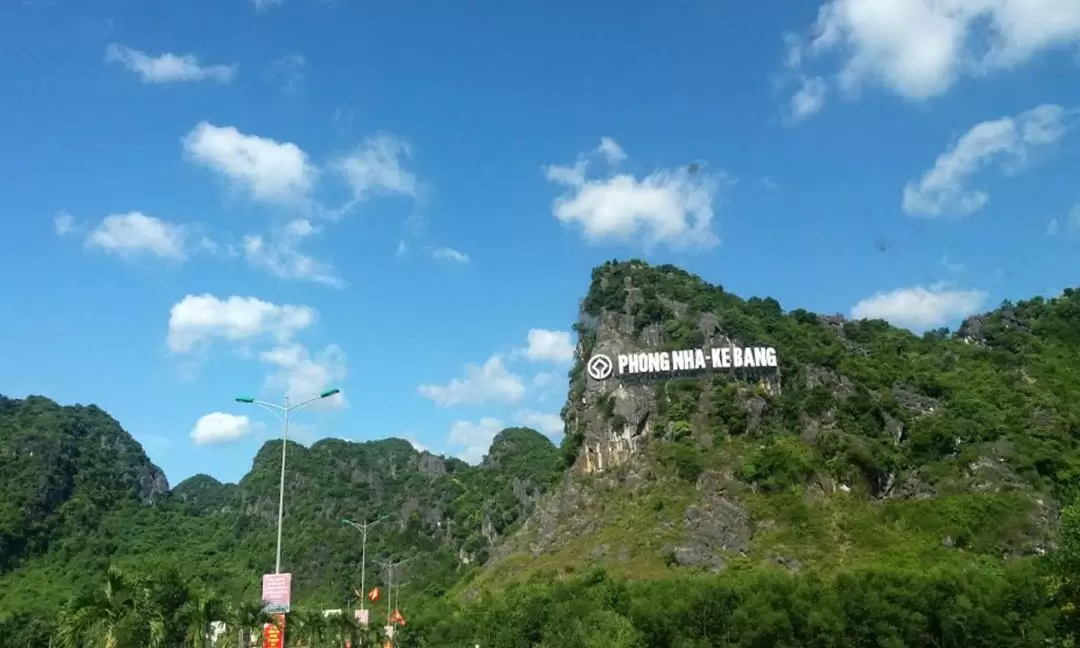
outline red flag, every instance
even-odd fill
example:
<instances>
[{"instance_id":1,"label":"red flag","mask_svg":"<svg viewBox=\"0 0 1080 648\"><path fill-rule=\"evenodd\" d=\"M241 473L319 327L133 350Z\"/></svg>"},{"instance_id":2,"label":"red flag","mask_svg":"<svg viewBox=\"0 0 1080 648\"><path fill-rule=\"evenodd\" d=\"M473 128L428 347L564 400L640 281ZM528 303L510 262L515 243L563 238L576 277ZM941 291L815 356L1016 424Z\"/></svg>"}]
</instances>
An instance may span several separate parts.
<instances>
[{"instance_id":1,"label":"red flag","mask_svg":"<svg viewBox=\"0 0 1080 648\"><path fill-rule=\"evenodd\" d=\"M373 602L377 602L380 597L380 590L378 587L374 587L367 595L368 599Z\"/></svg>"}]
</instances>

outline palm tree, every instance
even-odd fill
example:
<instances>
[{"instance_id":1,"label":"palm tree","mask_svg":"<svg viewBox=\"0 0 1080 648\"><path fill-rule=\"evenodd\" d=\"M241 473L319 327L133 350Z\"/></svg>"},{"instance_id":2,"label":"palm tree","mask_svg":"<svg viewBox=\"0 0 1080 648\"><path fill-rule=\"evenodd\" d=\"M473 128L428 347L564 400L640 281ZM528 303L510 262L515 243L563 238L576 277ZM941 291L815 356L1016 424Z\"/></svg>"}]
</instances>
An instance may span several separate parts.
<instances>
[{"instance_id":1,"label":"palm tree","mask_svg":"<svg viewBox=\"0 0 1080 648\"><path fill-rule=\"evenodd\" d=\"M346 614L341 614L328 618L329 634L335 648L343 648L348 641L355 648L360 644L362 627L354 617Z\"/></svg>"},{"instance_id":2,"label":"palm tree","mask_svg":"<svg viewBox=\"0 0 1080 648\"><path fill-rule=\"evenodd\" d=\"M162 615L152 603L150 590L145 580L129 577L116 566L110 566L106 573L104 586L99 589L90 589L76 597L63 608L58 617L57 639L60 648L118 648L121 634L132 634L141 635L147 648L159 648L165 640L165 623Z\"/></svg>"},{"instance_id":3,"label":"palm tree","mask_svg":"<svg viewBox=\"0 0 1080 648\"><path fill-rule=\"evenodd\" d=\"M189 648L209 648L213 622L225 622L228 617L228 611L224 601L220 596L201 585L197 584L189 588L189 598L181 607L178 618L184 638L184 644Z\"/></svg>"},{"instance_id":4,"label":"palm tree","mask_svg":"<svg viewBox=\"0 0 1080 648\"><path fill-rule=\"evenodd\" d=\"M261 632L265 624L273 621L272 616L264 612L261 602L253 601L244 601L237 604L230 606L227 612L226 624L227 632L222 636L218 645L222 648L250 648L252 635Z\"/></svg>"},{"instance_id":5,"label":"palm tree","mask_svg":"<svg viewBox=\"0 0 1080 648\"><path fill-rule=\"evenodd\" d=\"M359 634L360 645L366 647L378 647L382 645L386 639L385 635L385 631L383 627L377 623L370 623L368 626L361 626Z\"/></svg>"}]
</instances>

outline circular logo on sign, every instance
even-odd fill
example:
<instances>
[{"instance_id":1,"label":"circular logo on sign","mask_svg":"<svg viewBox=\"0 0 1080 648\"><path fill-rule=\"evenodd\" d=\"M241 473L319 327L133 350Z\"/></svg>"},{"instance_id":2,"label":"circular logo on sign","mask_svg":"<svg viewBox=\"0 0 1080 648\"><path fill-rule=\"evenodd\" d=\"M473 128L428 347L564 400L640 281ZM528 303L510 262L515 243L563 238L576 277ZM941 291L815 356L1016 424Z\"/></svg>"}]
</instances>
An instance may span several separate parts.
<instances>
[{"instance_id":1,"label":"circular logo on sign","mask_svg":"<svg viewBox=\"0 0 1080 648\"><path fill-rule=\"evenodd\" d=\"M611 360L608 356L601 354L596 354L588 361L586 369L589 376L596 380L604 380L610 377L613 371L613 364Z\"/></svg>"}]
</instances>

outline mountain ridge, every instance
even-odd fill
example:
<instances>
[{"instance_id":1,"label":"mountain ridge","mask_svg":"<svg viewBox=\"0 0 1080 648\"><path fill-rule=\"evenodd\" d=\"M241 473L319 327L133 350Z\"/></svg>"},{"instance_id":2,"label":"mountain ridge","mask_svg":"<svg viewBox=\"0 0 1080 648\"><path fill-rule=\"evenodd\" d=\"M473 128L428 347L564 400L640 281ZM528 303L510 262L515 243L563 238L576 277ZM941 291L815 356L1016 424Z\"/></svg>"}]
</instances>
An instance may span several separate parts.
<instances>
[{"instance_id":1,"label":"mountain ridge","mask_svg":"<svg viewBox=\"0 0 1080 648\"><path fill-rule=\"evenodd\" d=\"M528 427L502 430L479 465L418 450L400 438L360 442L324 438L307 447L289 440L283 561L294 574L295 599L340 608L357 585L358 535L340 519L384 519L369 538L368 558L413 558L403 578L417 583L406 596L439 598L448 593L471 597L535 577L565 578L598 567L629 578L671 578L771 564L787 571L829 571L886 563L917 571L929 565L993 565L1053 550L1061 505L1076 498L1080 468L1080 330L1080 294L1067 288L1059 298L1023 300L966 320L956 332L932 331L920 336L879 321L853 321L798 309L785 312L773 298L743 299L676 267L614 261L595 269L573 329L579 337L562 415L566 430L560 447ZM258 596L258 575L272 570L282 440L267 440L254 455L251 469L234 484L195 474L172 487L121 425L95 406L62 407L40 396L19 401L0 397L0 488L15 489L0 501L28 504L0 509L0 611L44 611L92 580L111 560L138 569L174 565L238 598ZM775 348L776 372L716 371L628 380L591 378L584 367L593 355L709 348L733 344ZM31 470L20 452L43 451Z\"/></svg>"},{"instance_id":2,"label":"mountain ridge","mask_svg":"<svg viewBox=\"0 0 1080 648\"><path fill-rule=\"evenodd\" d=\"M997 558L1044 553L1053 548L1060 502L1076 496L1071 476L1080 458L1074 434L1080 414L1067 395L1080 393L1080 381L1063 381L1058 358L1076 357L1080 338L1066 323L1080 311L1079 295L1069 288L1053 299L1034 298L966 319L955 333L939 329L919 336L881 321L858 321L796 309L785 313L775 299L743 299L678 268L633 261L598 266L574 327L579 339L564 416L567 431L562 450L570 472L540 502L516 535L500 546L478 584L526 578L537 569L567 575L593 565L635 576L661 575L672 565L717 571L748 562L780 564L792 569L886 559L897 561L958 560L961 551ZM776 373L709 372L625 380L595 380L583 369L591 356L732 346L774 347L780 356ZM874 525L892 526L896 533L873 535ZM1057 357L1049 349L1071 352Z\"/></svg>"}]
</instances>

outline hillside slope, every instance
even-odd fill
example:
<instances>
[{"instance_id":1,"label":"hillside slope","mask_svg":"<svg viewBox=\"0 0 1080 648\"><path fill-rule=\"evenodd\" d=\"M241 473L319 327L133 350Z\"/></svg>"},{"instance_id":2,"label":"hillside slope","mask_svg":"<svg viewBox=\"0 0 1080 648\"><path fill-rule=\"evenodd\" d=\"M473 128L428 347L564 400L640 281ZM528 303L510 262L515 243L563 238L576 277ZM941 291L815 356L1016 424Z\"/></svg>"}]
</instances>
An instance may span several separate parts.
<instances>
[{"instance_id":1,"label":"hillside slope","mask_svg":"<svg viewBox=\"0 0 1080 648\"><path fill-rule=\"evenodd\" d=\"M920 337L878 321L854 321L797 310L785 313L774 299L742 299L676 267L612 262L596 269L575 328L580 338L564 416L567 431L562 450L569 474L536 508L522 529L502 546L474 587L502 583L542 571L567 574L595 564L629 576L663 576L680 567L712 571L749 563L774 563L797 569L886 561L915 566L953 561L1000 560L1045 551L1052 546L1060 502L1075 498L1080 466L1080 293L1067 290L1060 298L1011 304L966 322L959 332L933 331ZM585 370L589 357L644 352L720 348L731 346L775 348L780 366L594 379Z\"/></svg>"},{"instance_id":2,"label":"hillside slope","mask_svg":"<svg viewBox=\"0 0 1080 648\"><path fill-rule=\"evenodd\" d=\"M52 610L85 583L96 582L110 563L142 571L158 571L174 566L187 576L201 578L233 598L258 598L261 575L273 570L281 441L267 442L254 459L251 471L237 484L223 484L205 474L191 477L170 490L160 470L149 461L137 442L112 419L95 406L62 407L41 396L24 400L0 399L0 616ZM516 527L539 496L558 478L558 450L548 439L532 429L512 428L500 432L480 467L415 450L407 441L395 439L358 443L327 439L306 447L289 442L283 566L294 574L294 599L308 605L341 607L359 584L360 535L341 521L385 518L369 533L368 558L412 559L400 575L416 583L412 589L436 596L486 559L489 548ZM380 582L376 567L369 565L369 584Z\"/></svg>"}]
</instances>

